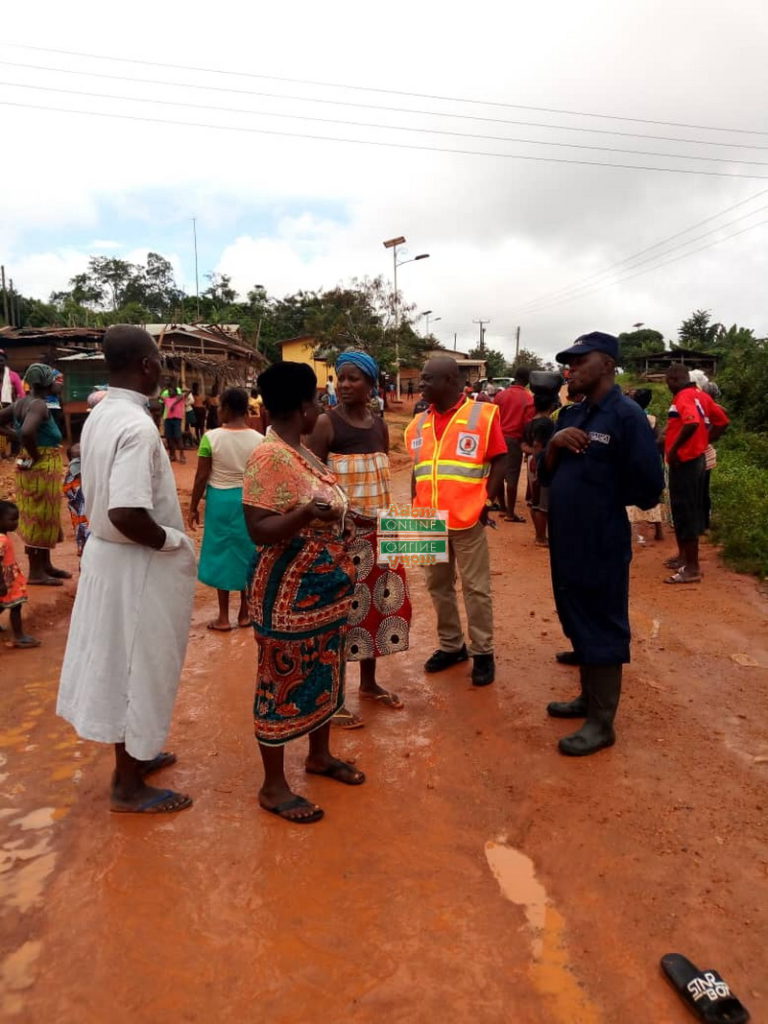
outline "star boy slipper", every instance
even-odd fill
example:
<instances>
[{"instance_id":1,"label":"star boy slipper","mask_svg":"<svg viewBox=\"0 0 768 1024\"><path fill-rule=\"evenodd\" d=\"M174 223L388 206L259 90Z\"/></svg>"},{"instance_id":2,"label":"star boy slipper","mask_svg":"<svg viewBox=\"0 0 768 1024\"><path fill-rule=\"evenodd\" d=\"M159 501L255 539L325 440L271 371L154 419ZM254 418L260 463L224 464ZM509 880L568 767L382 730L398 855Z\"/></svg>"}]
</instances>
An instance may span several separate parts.
<instances>
[{"instance_id":1,"label":"star boy slipper","mask_svg":"<svg viewBox=\"0 0 768 1024\"><path fill-rule=\"evenodd\" d=\"M750 1019L750 1015L744 1006L731 992L727 984L718 972L711 970L701 970L685 957L679 954L672 953L662 957L660 963L665 975L689 1008L704 1024L746 1024Z\"/></svg>"}]
</instances>

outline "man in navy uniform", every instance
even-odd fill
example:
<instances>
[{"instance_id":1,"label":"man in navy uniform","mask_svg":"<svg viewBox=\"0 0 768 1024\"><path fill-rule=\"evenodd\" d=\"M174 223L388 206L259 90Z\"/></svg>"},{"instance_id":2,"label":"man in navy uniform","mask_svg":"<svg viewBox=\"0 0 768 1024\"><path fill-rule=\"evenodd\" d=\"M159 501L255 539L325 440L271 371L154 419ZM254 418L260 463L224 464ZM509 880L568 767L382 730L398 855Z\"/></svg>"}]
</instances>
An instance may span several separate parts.
<instances>
[{"instance_id":1,"label":"man in navy uniform","mask_svg":"<svg viewBox=\"0 0 768 1024\"><path fill-rule=\"evenodd\" d=\"M587 719L581 730L558 741L561 753L573 756L589 755L615 742L613 723L620 698L622 666L630 660L630 633L628 613L629 565L631 558L631 532L625 509L630 504L646 510L658 503L665 482L655 437L642 408L622 394L614 379L618 355L618 339L605 333L595 332L579 337L573 346L557 354L557 362L569 365L574 388L585 395L585 401L562 410L540 471L542 480L549 484L549 535L552 581L558 614L566 636L571 640L581 675L581 695L572 701L549 703L547 710L552 717Z\"/></svg>"}]
</instances>

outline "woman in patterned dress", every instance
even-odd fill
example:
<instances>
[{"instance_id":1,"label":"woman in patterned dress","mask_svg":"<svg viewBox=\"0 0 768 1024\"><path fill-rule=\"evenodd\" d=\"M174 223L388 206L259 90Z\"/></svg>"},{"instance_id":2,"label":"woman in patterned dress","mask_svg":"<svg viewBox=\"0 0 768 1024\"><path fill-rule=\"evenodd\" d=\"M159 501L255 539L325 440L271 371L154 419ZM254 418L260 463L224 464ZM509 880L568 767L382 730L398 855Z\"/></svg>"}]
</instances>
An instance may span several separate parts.
<instances>
[{"instance_id":1,"label":"woman in patterned dress","mask_svg":"<svg viewBox=\"0 0 768 1024\"><path fill-rule=\"evenodd\" d=\"M323 810L291 791L284 774L284 744L308 733L310 750L305 765L307 774L324 776L349 785L363 784L365 775L347 763L332 756L329 747L330 718L344 703L343 639L354 588L355 570L348 553L344 519L348 503L332 472L301 444L301 437L311 432L319 413L316 376L307 364L278 362L263 373L258 382L271 422L271 431L250 456L243 481L243 504L247 528L256 550L249 592L249 606L259 648L254 714L255 730L266 775L258 797L262 808L294 823L312 823L323 817Z\"/></svg>"},{"instance_id":2,"label":"woman in patterned dress","mask_svg":"<svg viewBox=\"0 0 768 1024\"><path fill-rule=\"evenodd\" d=\"M25 373L24 382L30 387L30 394L0 412L0 432L13 438L14 432L23 447L25 456L17 461L16 500L20 514L19 533L29 559L28 585L61 586L63 580L71 578L71 572L52 566L51 552L62 539L61 517L63 466L61 446L62 434L56 421L55 410L48 402L61 391L61 374L46 364L31 364Z\"/></svg>"},{"instance_id":3,"label":"woman in patterned dress","mask_svg":"<svg viewBox=\"0 0 768 1024\"><path fill-rule=\"evenodd\" d=\"M377 513L390 504L389 433L383 418L373 415L370 406L370 397L378 379L378 364L367 352L351 351L342 353L336 364L339 405L319 417L309 444L315 454L329 465L348 496L355 535L349 551L357 565L357 579L345 645L347 661L360 661L360 698L374 701L385 707L399 710L404 706L398 696L380 686L376 679L377 658L408 650L411 615L411 603L404 568L391 569L377 565ZM343 707L334 718L334 723L347 728L356 728L363 724L359 717Z\"/></svg>"}]
</instances>

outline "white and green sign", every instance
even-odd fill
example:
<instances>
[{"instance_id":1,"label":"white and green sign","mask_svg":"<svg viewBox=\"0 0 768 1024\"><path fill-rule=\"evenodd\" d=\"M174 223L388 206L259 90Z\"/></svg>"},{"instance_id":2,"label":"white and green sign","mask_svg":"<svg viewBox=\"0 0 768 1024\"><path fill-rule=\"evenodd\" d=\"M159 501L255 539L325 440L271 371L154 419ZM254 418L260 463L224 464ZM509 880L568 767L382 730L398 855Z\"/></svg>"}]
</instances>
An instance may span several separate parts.
<instances>
[{"instance_id":1,"label":"white and green sign","mask_svg":"<svg viewBox=\"0 0 768 1024\"><path fill-rule=\"evenodd\" d=\"M433 509L415 508L409 505L392 505L378 516L378 563L392 567L403 565L407 567L447 562L449 558L448 537L448 517L446 512Z\"/></svg>"}]
</instances>

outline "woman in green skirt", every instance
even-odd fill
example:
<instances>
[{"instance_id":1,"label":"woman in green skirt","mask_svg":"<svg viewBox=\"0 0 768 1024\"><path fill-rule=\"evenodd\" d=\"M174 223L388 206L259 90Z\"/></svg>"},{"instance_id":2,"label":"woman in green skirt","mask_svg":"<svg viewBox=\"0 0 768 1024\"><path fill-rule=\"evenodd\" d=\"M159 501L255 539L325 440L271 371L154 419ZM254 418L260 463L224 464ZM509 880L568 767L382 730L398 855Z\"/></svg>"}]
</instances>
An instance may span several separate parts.
<instances>
[{"instance_id":1,"label":"woman in green skirt","mask_svg":"<svg viewBox=\"0 0 768 1024\"><path fill-rule=\"evenodd\" d=\"M198 453L198 465L192 493L188 522L192 531L199 523L199 504L204 495L206 501L203 539L198 574L200 581L217 589L219 609L219 616L207 625L210 630L230 632L229 609L229 591L239 591L241 596L237 625L244 628L250 625L245 592L255 549L246 528L242 505L243 476L249 456L264 439L263 435L247 426L248 396L243 388L227 388L221 397L220 408L222 425L206 432L201 441Z\"/></svg>"}]
</instances>

